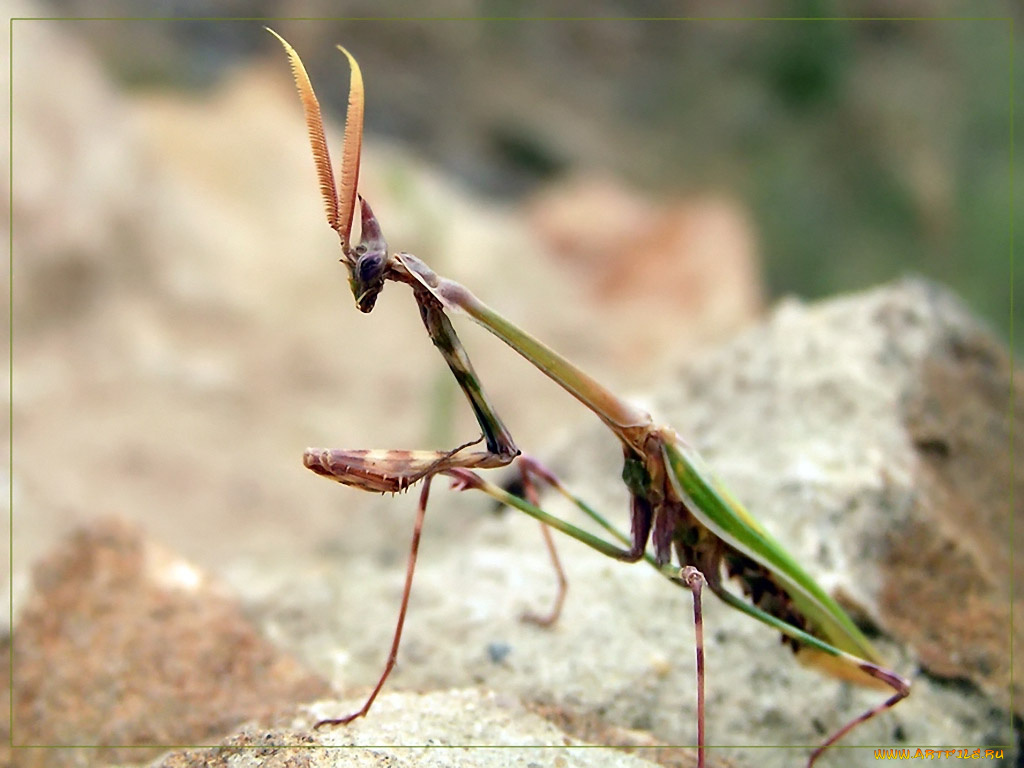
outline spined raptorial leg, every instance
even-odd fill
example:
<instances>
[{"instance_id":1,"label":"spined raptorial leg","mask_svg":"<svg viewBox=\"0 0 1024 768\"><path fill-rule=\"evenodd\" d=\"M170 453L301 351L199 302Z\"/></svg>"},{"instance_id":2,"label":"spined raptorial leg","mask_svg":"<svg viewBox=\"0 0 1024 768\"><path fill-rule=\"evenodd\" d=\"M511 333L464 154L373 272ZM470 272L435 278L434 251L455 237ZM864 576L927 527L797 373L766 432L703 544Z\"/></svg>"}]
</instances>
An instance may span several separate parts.
<instances>
[{"instance_id":1,"label":"spined raptorial leg","mask_svg":"<svg viewBox=\"0 0 1024 768\"><path fill-rule=\"evenodd\" d=\"M385 667L375 687L360 710L342 718L325 719L316 723L314 728L345 724L367 714L395 665L408 605L429 492L431 476L424 478L417 509L400 610L391 647Z\"/></svg>"}]
</instances>

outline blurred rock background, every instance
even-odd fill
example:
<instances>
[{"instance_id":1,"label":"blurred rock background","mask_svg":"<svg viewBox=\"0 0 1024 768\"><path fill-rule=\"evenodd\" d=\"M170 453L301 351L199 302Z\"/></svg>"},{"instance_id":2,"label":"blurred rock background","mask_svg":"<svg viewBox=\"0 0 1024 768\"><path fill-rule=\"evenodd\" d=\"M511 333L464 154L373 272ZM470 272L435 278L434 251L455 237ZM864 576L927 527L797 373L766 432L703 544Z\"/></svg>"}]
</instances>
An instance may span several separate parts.
<instances>
[{"instance_id":1,"label":"blurred rock background","mask_svg":"<svg viewBox=\"0 0 1024 768\"><path fill-rule=\"evenodd\" d=\"M818 297L869 286L913 270L952 287L1005 338L1009 338L1010 181L1021 172L1009 157L1010 31L1006 21L626 21L637 6L606 2L562 6L587 21L482 20L469 16L544 13L543 5L432 4L435 21L396 18L413 7L386 6L392 21L285 20L271 22L302 54L326 111L336 158L348 78L336 42L358 56L367 82L367 129L361 190L372 202L392 247L417 253L620 392L648 392L665 373L751 323L780 296ZM393 286L368 318L353 310L334 236L324 223L295 93L280 49L257 20L195 20L211 10L203 2L147 5L157 20L16 20L12 29L12 299L13 559L9 584L18 613L32 562L71 528L105 514L135 520L155 539L234 586L252 606L290 581L314 581L345 558L369 554L383 573L401 573L413 501L369 497L313 478L298 460L305 446L446 447L475 436L476 427L424 335L412 302ZM463 324L459 328L488 389L522 447L539 454L591 418L490 337ZM974 3L867 5L796 2L758 7L762 15L976 15ZM116 16L129 11L120 3L17 3L9 4L10 16ZM430 518L426 541L462 537L481 513L471 502L449 515L442 502ZM219 3L219 15L284 17L297 12L290 3ZM748 15L744 4L694 4L688 14ZM353 2L343 11L354 18L379 14L378 4ZM337 5L309 3L300 10L305 17L336 15ZM674 3L648 3L645 16L677 14ZM985 13L1012 15L1013 5L991 4Z\"/></svg>"}]
</instances>

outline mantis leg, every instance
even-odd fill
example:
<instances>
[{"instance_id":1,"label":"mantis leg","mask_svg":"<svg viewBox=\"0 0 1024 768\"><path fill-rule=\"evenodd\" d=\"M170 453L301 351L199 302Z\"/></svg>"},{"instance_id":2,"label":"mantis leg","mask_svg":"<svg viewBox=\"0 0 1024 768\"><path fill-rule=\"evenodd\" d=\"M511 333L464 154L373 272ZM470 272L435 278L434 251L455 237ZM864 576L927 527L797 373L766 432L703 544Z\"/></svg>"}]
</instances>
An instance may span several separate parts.
<instances>
[{"instance_id":1,"label":"mantis leg","mask_svg":"<svg viewBox=\"0 0 1024 768\"><path fill-rule=\"evenodd\" d=\"M454 487L461 490L472 488L483 491L499 502L517 508L540 521L544 526L554 528L578 540L603 554L620 559L641 559L632 555L637 546L635 540L628 549L606 541L539 508L534 502L535 497L528 501L486 481L470 470L456 468L443 472L452 478ZM659 566L651 555L644 550L642 541L640 552L642 557L669 579L689 589L693 596L696 645L697 707L697 732L698 768L704 768L705 736L705 669L701 591L706 579L696 567L686 566L681 569L670 566ZM552 473L530 457L519 457L525 477L531 474L542 478L562 492L582 510L621 542L630 543L630 539L590 507L567 491Z\"/></svg>"},{"instance_id":2,"label":"mantis leg","mask_svg":"<svg viewBox=\"0 0 1024 768\"><path fill-rule=\"evenodd\" d=\"M557 591L553 607L548 614L538 614L531 612L525 612L520 619L544 627L552 626L560 616L566 596L568 587L568 582L560 561L550 529L546 524L540 523L542 535L557 577ZM539 507L539 499L536 488L526 464L519 463L525 496L534 507Z\"/></svg>"},{"instance_id":3,"label":"mantis leg","mask_svg":"<svg viewBox=\"0 0 1024 768\"><path fill-rule=\"evenodd\" d=\"M704 670L702 626L700 611L700 586L706 583L717 596L730 606L772 627L806 647L833 659L840 665L850 670L859 670L892 689L894 694L883 702L860 715L841 727L811 753L808 768L831 746L860 724L891 708L909 695L911 683L897 673L841 649L752 605L726 589L717 577L707 582L701 574L701 584L695 586L693 573L701 573L688 565L681 570L670 566L659 566L651 554L644 552L644 559L668 579L693 591L695 628L697 633L698 677L698 729L703 729L703 686ZM470 485L487 493L497 500L516 507L605 554L625 551L547 513L502 489L481 481ZM628 543L630 538L599 513L569 491L550 470L531 457L523 456L518 460L527 464L531 473L542 478L620 542ZM703 745L703 737L699 734L698 743Z\"/></svg>"},{"instance_id":4,"label":"mantis leg","mask_svg":"<svg viewBox=\"0 0 1024 768\"><path fill-rule=\"evenodd\" d=\"M651 564L658 567L653 558L643 550L648 537L649 527L636 531L630 536L619 530L602 515L568 490L556 475L536 458L526 455L520 455L518 463L525 477L531 476L543 481L555 489L585 514L620 542L630 546L626 549L616 547L612 556L624 561L633 562L644 558ZM535 497L530 500L534 507L540 507ZM602 550L603 555L609 553Z\"/></svg>"},{"instance_id":5,"label":"mantis leg","mask_svg":"<svg viewBox=\"0 0 1024 768\"><path fill-rule=\"evenodd\" d=\"M458 490L476 489L482 491L500 503L519 509L544 524L576 539L602 554L617 559L623 559L630 554L631 550L620 547L562 519L548 513L526 500L507 491L485 480L474 472L463 468L456 467L443 469L442 472L452 478L454 488ZM624 537L605 521L605 523L617 538ZM654 559L645 553L643 557L656 567ZM677 567L671 571L678 572Z\"/></svg>"},{"instance_id":6,"label":"mantis leg","mask_svg":"<svg viewBox=\"0 0 1024 768\"><path fill-rule=\"evenodd\" d=\"M510 463L519 453L510 433L487 398L480 381L456 332L438 300L426 291L421 289L414 291L422 320L433 343L447 363L460 388L468 400L483 434L488 452L506 460L502 463Z\"/></svg>"},{"instance_id":7,"label":"mantis leg","mask_svg":"<svg viewBox=\"0 0 1024 768\"><path fill-rule=\"evenodd\" d=\"M519 453L508 430L489 401L456 332L438 300L425 290L413 290L423 322L433 343L444 358L457 382L469 402L483 433L488 451L498 457L507 458L509 462ZM553 608L546 614L524 613L521 619L543 626L550 626L556 622L561 612L567 590L567 582L550 531L546 525L541 524L541 533L557 576L557 591ZM534 506L540 506L528 465L521 465L521 472L526 496Z\"/></svg>"},{"instance_id":8,"label":"mantis leg","mask_svg":"<svg viewBox=\"0 0 1024 768\"><path fill-rule=\"evenodd\" d=\"M812 768L817 759L831 746L837 742L855 727L890 708L909 695L909 684L898 676L885 670L879 670L886 673L887 678L896 678L903 686L897 686L897 692L887 700L850 721L834 733L812 752L807 764L808 768Z\"/></svg>"},{"instance_id":9,"label":"mantis leg","mask_svg":"<svg viewBox=\"0 0 1024 768\"><path fill-rule=\"evenodd\" d=\"M679 575L679 579L691 590L693 597L693 604L695 635L697 696L697 728L698 768L704 768L705 736L705 665L701 589L707 583L703 574L697 569L691 566L684 566Z\"/></svg>"},{"instance_id":10,"label":"mantis leg","mask_svg":"<svg viewBox=\"0 0 1024 768\"><path fill-rule=\"evenodd\" d=\"M305 451L303 461L307 468L334 481L374 492L401 492L423 479L451 468L493 468L507 465L515 459L520 453L507 429L488 400L466 352L439 302L426 291L413 289L423 322L433 343L441 353L470 404L482 432L482 438L473 440L447 451L336 449L309 448ZM483 440L486 450L466 451Z\"/></svg>"},{"instance_id":11,"label":"mantis leg","mask_svg":"<svg viewBox=\"0 0 1024 768\"><path fill-rule=\"evenodd\" d=\"M367 714L395 665L407 610L415 567L432 477L427 475L424 479L420 495L407 565L407 569L399 614L391 647L385 667L375 687L360 710L345 717L321 720L315 724L314 729L326 726L346 724Z\"/></svg>"},{"instance_id":12,"label":"mantis leg","mask_svg":"<svg viewBox=\"0 0 1024 768\"><path fill-rule=\"evenodd\" d=\"M744 601L719 584L711 583L710 587L720 599L735 608L778 630L783 634L800 642L812 649L833 658L836 663L850 670L859 670L892 689L894 693L888 699L851 720L833 733L812 752L807 763L808 768L812 768L817 759L831 746L860 724L893 707L910 694L910 682L893 671L844 651L787 623L779 618L766 613Z\"/></svg>"}]
</instances>

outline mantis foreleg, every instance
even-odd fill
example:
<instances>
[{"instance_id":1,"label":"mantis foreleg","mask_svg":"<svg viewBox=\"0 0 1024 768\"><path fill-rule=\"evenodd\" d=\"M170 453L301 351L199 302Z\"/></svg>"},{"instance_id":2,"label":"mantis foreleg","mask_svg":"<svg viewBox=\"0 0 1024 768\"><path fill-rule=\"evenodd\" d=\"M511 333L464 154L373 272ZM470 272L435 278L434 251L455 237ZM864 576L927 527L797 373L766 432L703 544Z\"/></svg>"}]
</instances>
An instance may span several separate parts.
<instances>
[{"instance_id":1,"label":"mantis foreleg","mask_svg":"<svg viewBox=\"0 0 1024 768\"><path fill-rule=\"evenodd\" d=\"M447 363L456 381L468 400L483 434L487 449L503 464L509 463L520 453L509 432L486 396L481 383L457 334L439 302L426 291L414 290L414 295L418 304L422 320L433 343Z\"/></svg>"}]
</instances>

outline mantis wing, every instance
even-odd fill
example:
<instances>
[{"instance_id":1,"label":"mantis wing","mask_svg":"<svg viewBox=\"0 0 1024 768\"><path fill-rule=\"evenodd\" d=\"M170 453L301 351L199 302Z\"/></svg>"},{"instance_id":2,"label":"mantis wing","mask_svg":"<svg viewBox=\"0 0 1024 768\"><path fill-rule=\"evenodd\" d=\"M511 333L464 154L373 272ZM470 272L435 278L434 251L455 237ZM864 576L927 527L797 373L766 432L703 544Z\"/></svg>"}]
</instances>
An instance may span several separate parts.
<instances>
[{"instance_id":1,"label":"mantis wing","mask_svg":"<svg viewBox=\"0 0 1024 768\"><path fill-rule=\"evenodd\" d=\"M727 543L769 570L782 584L793 601L821 637L799 630L733 596L727 602L761 620L771 624L803 644L801 660L821 668L833 675L869 687L882 687L882 682L859 662L867 662L870 669L881 663L879 655L845 612L756 520L713 477L697 453L680 441L664 443L664 456L673 490L699 521Z\"/></svg>"}]
</instances>

